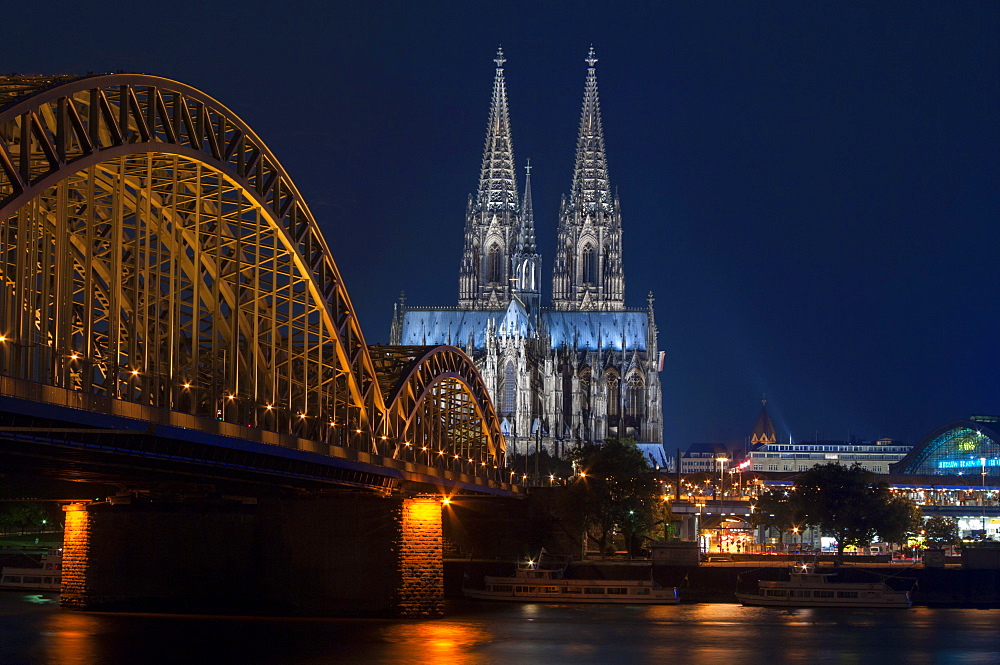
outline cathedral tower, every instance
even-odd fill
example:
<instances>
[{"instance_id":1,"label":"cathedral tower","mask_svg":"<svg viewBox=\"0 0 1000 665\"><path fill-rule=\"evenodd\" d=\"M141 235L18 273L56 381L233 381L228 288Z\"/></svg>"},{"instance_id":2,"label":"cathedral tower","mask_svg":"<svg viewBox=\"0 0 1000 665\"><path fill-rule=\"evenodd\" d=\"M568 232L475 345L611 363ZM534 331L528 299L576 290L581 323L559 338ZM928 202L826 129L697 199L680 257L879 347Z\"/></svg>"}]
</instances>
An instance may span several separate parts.
<instances>
[{"instance_id":1,"label":"cathedral tower","mask_svg":"<svg viewBox=\"0 0 1000 665\"><path fill-rule=\"evenodd\" d=\"M498 309L506 307L511 297L513 258L516 252L521 226L507 97L503 66L505 59L500 48L495 59L496 69L478 192L474 199L470 195L466 213L464 248L459 277L459 307L475 309Z\"/></svg>"},{"instance_id":2,"label":"cathedral tower","mask_svg":"<svg viewBox=\"0 0 1000 665\"><path fill-rule=\"evenodd\" d=\"M553 273L553 305L556 310L603 310L619 311L624 309L624 280L622 260L622 236L619 202L611 191L606 159L595 68L597 60L592 47L585 61L588 65L572 186L568 196L562 199L557 232L557 245Z\"/></svg>"}]
</instances>

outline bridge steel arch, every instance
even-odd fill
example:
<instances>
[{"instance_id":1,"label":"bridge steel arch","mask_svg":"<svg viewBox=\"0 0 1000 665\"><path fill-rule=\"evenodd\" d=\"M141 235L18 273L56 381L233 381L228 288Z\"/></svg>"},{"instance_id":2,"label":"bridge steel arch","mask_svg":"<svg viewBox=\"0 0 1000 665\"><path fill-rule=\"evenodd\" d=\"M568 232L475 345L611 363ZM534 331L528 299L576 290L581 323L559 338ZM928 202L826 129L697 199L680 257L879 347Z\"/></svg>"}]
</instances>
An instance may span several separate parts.
<instances>
[{"instance_id":1,"label":"bridge steel arch","mask_svg":"<svg viewBox=\"0 0 1000 665\"><path fill-rule=\"evenodd\" d=\"M497 476L505 465L505 444L494 407L479 373L472 360L457 347L444 345L435 347L407 346L375 346L369 348L381 383L384 399L390 410L391 438L395 445L394 458L435 466L442 465L454 471L485 476Z\"/></svg>"},{"instance_id":2,"label":"bridge steel arch","mask_svg":"<svg viewBox=\"0 0 1000 665\"><path fill-rule=\"evenodd\" d=\"M337 267L313 215L282 166L258 136L234 112L201 91L174 81L149 75L119 74L81 77L0 77L0 375L291 435L387 457L400 457L399 442L432 414L451 423L444 431L452 460L473 458L483 470L502 466L503 445L493 407L478 375L467 372L456 348L423 354L399 393L387 398ZM455 468L443 460L429 460L432 467ZM411 393L422 380L423 390L414 402Z\"/></svg>"}]
</instances>

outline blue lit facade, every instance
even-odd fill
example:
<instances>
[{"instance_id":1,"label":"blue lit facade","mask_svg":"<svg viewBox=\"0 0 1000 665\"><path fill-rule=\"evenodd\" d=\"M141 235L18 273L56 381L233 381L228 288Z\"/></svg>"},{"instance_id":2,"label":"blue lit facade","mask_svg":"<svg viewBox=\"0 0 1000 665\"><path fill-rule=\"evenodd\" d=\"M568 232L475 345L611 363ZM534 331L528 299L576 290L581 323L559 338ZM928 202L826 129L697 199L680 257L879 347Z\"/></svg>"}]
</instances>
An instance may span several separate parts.
<instances>
[{"instance_id":1,"label":"blue lit facade","mask_svg":"<svg viewBox=\"0 0 1000 665\"><path fill-rule=\"evenodd\" d=\"M1000 477L1000 437L997 433L1000 418L992 416L974 416L969 419L952 422L934 431L922 441L904 458L892 467L892 472L896 474L919 475L984 475L990 477Z\"/></svg>"}]
</instances>

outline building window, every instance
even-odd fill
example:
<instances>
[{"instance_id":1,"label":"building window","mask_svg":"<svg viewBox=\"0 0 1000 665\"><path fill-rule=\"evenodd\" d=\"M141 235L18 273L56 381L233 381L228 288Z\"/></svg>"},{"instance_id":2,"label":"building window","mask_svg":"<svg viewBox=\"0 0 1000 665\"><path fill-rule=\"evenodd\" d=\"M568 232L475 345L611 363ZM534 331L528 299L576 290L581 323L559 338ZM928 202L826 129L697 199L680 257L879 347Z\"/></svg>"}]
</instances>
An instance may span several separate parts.
<instances>
[{"instance_id":1,"label":"building window","mask_svg":"<svg viewBox=\"0 0 1000 665\"><path fill-rule=\"evenodd\" d=\"M502 401L502 412L506 414L514 414L516 407L516 379L514 363L509 360L504 370L501 389L500 393Z\"/></svg>"},{"instance_id":2,"label":"building window","mask_svg":"<svg viewBox=\"0 0 1000 665\"><path fill-rule=\"evenodd\" d=\"M489 250L487 260L487 281L493 283L499 283L503 281L503 258L499 245L493 244Z\"/></svg>"},{"instance_id":3,"label":"building window","mask_svg":"<svg viewBox=\"0 0 1000 665\"><path fill-rule=\"evenodd\" d=\"M634 372L629 375L626 386L625 403L625 414L627 421L627 425L637 427L645 417L646 411L645 388L643 378L638 372Z\"/></svg>"},{"instance_id":4,"label":"building window","mask_svg":"<svg viewBox=\"0 0 1000 665\"><path fill-rule=\"evenodd\" d=\"M596 253L594 248L589 243L584 246L582 253L582 267L583 269L582 280L584 284L596 284L596 274L597 270L596 261Z\"/></svg>"},{"instance_id":5,"label":"building window","mask_svg":"<svg viewBox=\"0 0 1000 665\"><path fill-rule=\"evenodd\" d=\"M621 411L621 398L620 379L617 373L610 369L606 374L607 392L607 411L609 423L611 425L617 426Z\"/></svg>"}]
</instances>

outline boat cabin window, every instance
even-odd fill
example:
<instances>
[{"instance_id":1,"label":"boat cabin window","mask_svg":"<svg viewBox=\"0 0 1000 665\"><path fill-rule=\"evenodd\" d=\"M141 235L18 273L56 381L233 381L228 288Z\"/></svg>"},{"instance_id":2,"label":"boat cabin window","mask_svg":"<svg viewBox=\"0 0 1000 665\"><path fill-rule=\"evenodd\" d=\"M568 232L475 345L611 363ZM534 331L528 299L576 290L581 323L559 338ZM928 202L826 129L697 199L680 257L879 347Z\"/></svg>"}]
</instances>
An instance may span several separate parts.
<instances>
[{"instance_id":1,"label":"boat cabin window","mask_svg":"<svg viewBox=\"0 0 1000 665\"><path fill-rule=\"evenodd\" d=\"M815 590L813 593L815 598L834 598L834 591L830 590Z\"/></svg>"},{"instance_id":2,"label":"boat cabin window","mask_svg":"<svg viewBox=\"0 0 1000 665\"><path fill-rule=\"evenodd\" d=\"M607 593L610 594L623 595L627 594L627 588L617 587L607 588Z\"/></svg>"},{"instance_id":3,"label":"boat cabin window","mask_svg":"<svg viewBox=\"0 0 1000 665\"><path fill-rule=\"evenodd\" d=\"M8 576L3 576L2 581L5 583L20 583L21 581L20 576L6 575Z\"/></svg>"},{"instance_id":4,"label":"boat cabin window","mask_svg":"<svg viewBox=\"0 0 1000 665\"><path fill-rule=\"evenodd\" d=\"M581 587L575 587L567 586L562 588L562 592L564 593L577 594L581 593L582 589Z\"/></svg>"},{"instance_id":5,"label":"boat cabin window","mask_svg":"<svg viewBox=\"0 0 1000 665\"><path fill-rule=\"evenodd\" d=\"M786 591L783 589L767 589L765 595L772 597L786 597Z\"/></svg>"},{"instance_id":6,"label":"boat cabin window","mask_svg":"<svg viewBox=\"0 0 1000 665\"><path fill-rule=\"evenodd\" d=\"M837 591L837 598L858 598L858 591Z\"/></svg>"},{"instance_id":7,"label":"boat cabin window","mask_svg":"<svg viewBox=\"0 0 1000 665\"><path fill-rule=\"evenodd\" d=\"M586 594L605 594L605 589L600 587L588 587L584 589Z\"/></svg>"},{"instance_id":8,"label":"boat cabin window","mask_svg":"<svg viewBox=\"0 0 1000 665\"><path fill-rule=\"evenodd\" d=\"M811 595L809 590L789 590L789 597L803 598L807 598Z\"/></svg>"},{"instance_id":9,"label":"boat cabin window","mask_svg":"<svg viewBox=\"0 0 1000 665\"><path fill-rule=\"evenodd\" d=\"M640 588L632 588L632 595L650 595L650 589L648 588L638 587Z\"/></svg>"}]
</instances>

